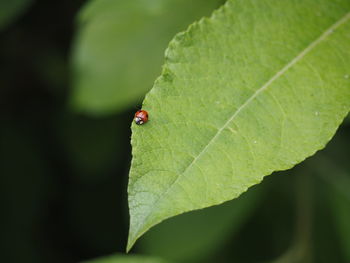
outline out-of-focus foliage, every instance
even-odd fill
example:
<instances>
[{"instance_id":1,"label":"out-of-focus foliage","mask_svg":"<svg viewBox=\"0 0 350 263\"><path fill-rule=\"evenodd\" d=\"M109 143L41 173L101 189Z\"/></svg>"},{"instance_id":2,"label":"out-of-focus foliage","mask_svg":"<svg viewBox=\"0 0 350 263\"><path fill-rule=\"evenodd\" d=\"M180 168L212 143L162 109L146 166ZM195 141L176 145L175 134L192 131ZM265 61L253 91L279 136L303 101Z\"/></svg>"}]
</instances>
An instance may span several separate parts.
<instances>
[{"instance_id":1,"label":"out-of-focus foliage","mask_svg":"<svg viewBox=\"0 0 350 263\"><path fill-rule=\"evenodd\" d=\"M123 154L119 149L126 145L125 136L127 136L127 132L120 128L119 121L114 118L108 117L110 118L91 119L83 116L78 116L64 111L59 117L57 121L57 126L58 137L67 156L68 160L81 180L93 181L95 180L99 181L103 178L107 171L111 169L121 159Z\"/></svg>"},{"instance_id":2,"label":"out-of-focus foliage","mask_svg":"<svg viewBox=\"0 0 350 263\"><path fill-rule=\"evenodd\" d=\"M349 192L350 186L350 180L349 176L345 173L339 173L336 179L340 180L334 183L339 185L337 190L331 189L330 194L330 202L329 204L332 209L331 210L334 218L334 222L338 225L336 227L337 233L338 238L339 236L339 243L342 249L344 255L347 261L350 261L350 250L349 252L350 244L350 196ZM326 176L330 176L330 173L326 175ZM344 178L339 178L341 176Z\"/></svg>"},{"instance_id":3,"label":"out-of-focus foliage","mask_svg":"<svg viewBox=\"0 0 350 263\"><path fill-rule=\"evenodd\" d=\"M330 150L327 155L316 156L315 160L312 162L315 171L315 175L319 176L323 180L324 184L323 188L325 193L327 209L334 225L334 231L339 239L337 243L344 255L344 256L348 262L350 259L350 200L350 176L349 178L350 170L350 165L349 161L350 151L350 142L348 138L349 126L347 128L347 132L342 132L337 140L331 144Z\"/></svg>"},{"instance_id":4,"label":"out-of-focus foliage","mask_svg":"<svg viewBox=\"0 0 350 263\"><path fill-rule=\"evenodd\" d=\"M151 231L141 240L140 249L146 253L168 259L172 262L202 262L211 258L230 237L232 238L239 229L252 213L259 203L262 198L262 191L265 189L256 187L236 200L231 201L224 204L182 215L165 222ZM174 254L174 246L177 250Z\"/></svg>"},{"instance_id":5,"label":"out-of-focus foliage","mask_svg":"<svg viewBox=\"0 0 350 263\"><path fill-rule=\"evenodd\" d=\"M350 115L348 115L345 120L346 123L350 123Z\"/></svg>"},{"instance_id":6,"label":"out-of-focus foliage","mask_svg":"<svg viewBox=\"0 0 350 263\"><path fill-rule=\"evenodd\" d=\"M33 0L1 0L0 3L0 30L4 29L7 26L11 23L22 13L23 13L32 1Z\"/></svg>"},{"instance_id":7,"label":"out-of-focus foliage","mask_svg":"<svg viewBox=\"0 0 350 263\"><path fill-rule=\"evenodd\" d=\"M155 78L160 72L166 46L174 34L186 28L188 24L203 16L208 14L223 1L219 0L146 0L126 1L104 0L91 0L78 15L78 30L74 46L72 62L73 72L73 86L71 102L76 109L94 115L108 114L120 111L132 105L140 102L146 92L151 88Z\"/></svg>"},{"instance_id":8,"label":"out-of-focus foliage","mask_svg":"<svg viewBox=\"0 0 350 263\"><path fill-rule=\"evenodd\" d=\"M52 172L45 162L43 162L43 156L36 144L37 142L30 133L34 131L23 124L15 124L6 120L1 128L0 135L0 152L1 160L0 193L1 215L0 220L1 242L1 257L4 259L11 259L4 262L27 262L28 258L33 262L44 262L42 254L40 252L40 243L36 242L36 238L35 234L40 228L40 223L37 218L45 215L50 195L49 189L54 187L52 177L46 175Z\"/></svg>"},{"instance_id":9,"label":"out-of-focus foliage","mask_svg":"<svg viewBox=\"0 0 350 263\"><path fill-rule=\"evenodd\" d=\"M81 262L84 263L165 263L167 262L161 259L138 255L128 255L130 256L124 255L113 255L115 256L111 256L99 258L93 260Z\"/></svg>"}]
</instances>

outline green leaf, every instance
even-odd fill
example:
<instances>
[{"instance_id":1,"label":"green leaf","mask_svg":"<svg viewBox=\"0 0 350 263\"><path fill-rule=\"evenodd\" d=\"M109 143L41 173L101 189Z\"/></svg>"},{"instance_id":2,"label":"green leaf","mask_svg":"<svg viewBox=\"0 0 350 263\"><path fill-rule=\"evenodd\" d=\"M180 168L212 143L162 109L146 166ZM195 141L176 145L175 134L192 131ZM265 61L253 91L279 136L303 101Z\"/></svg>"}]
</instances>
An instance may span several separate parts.
<instances>
[{"instance_id":1,"label":"green leaf","mask_svg":"<svg viewBox=\"0 0 350 263\"><path fill-rule=\"evenodd\" d=\"M251 186L260 182L264 176L278 170L287 170L324 147L334 134L350 108L350 79L346 77L350 72L350 0L306 0L302 2L294 0L231 0L209 18L194 24L184 33L179 34L169 45L162 74L144 100L143 108L149 112L150 121L142 126L132 125L133 160L130 173L129 188L130 229L128 244L128 250L139 237L151 227L165 219L185 212L218 204L237 197Z\"/></svg>"},{"instance_id":2,"label":"green leaf","mask_svg":"<svg viewBox=\"0 0 350 263\"><path fill-rule=\"evenodd\" d=\"M33 0L1 0L0 3L0 30L4 29L7 26L11 23L22 13L23 13L32 1Z\"/></svg>"},{"instance_id":3,"label":"green leaf","mask_svg":"<svg viewBox=\"0 0 350 263\"><path fill-rule=\"evenodd\" d=\"M252 191L250 191L236 199L219 206L211 207L207 209L194 211L171 219L156 227L147 233L140 241L139 247L143 253L159 256L172 262L210 262L211 256L225 245L226 241L234 236L262 199L264 193L262 188L256 188Z\"/></svg>"},{"instance_id":4,"label":"green leaf","mask_svg":"<svg viewBox=\"0 0 350 263\"><path fill-rule=\"evenodd\" d=\"M98 258L93 260L85 261L83 262L88 263L164 263L166 262L160 259L145 256L125 255L112 255L114 256L110 256Z\"/></svg>"},{"instance_id":5,"label":"green leaf","mask_svg":"<svg viewBox=\"0 0 350 263\"><path fill-rule=\"evenodd\" d=\"M73 73L73 86L71 102L77 110L96 115L108 114L122 110L127 107L140 102L146 92L152 87L155 77L160 73L164 50L174 34L184 29L190 23L204 15L208 14L224 0L147 0L124 1L106 0L95 0L89 2L79 15L79 27L78 36L75 42L72 59Z\"/></svg>"}]
</instances>

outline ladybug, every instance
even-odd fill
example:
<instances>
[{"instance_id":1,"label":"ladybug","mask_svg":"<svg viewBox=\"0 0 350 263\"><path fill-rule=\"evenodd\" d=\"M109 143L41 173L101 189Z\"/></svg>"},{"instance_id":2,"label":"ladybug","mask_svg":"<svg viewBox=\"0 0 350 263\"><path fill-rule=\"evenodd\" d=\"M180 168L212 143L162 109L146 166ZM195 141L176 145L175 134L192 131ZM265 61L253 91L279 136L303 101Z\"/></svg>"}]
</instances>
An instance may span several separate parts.
<instances>
[{"instance_id":1,"label":"ladybug","mask_svg":"<svg viewBox=\"0 0 350 263\"><path fill-rule=\"evenodd\" d=\"M135 113L134 120L137 125L141 125L147 122L148 120L148 112L144 110L139 110Z\"/></svg>"}]
</instances>

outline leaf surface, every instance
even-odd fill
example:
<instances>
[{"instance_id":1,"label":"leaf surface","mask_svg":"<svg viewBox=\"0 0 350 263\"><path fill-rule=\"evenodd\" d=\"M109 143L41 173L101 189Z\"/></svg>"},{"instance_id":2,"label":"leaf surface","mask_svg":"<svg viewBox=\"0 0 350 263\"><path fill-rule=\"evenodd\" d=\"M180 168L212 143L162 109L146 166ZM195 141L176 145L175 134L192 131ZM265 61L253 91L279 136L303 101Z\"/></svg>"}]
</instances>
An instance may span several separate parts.
<instances>
[{"instance_id":1,"label":"leaf surface","mask_svg":"<svg viewBox=\"0 0 350 263\"><path fill-rule=\"evenodd\" d=\"M126 1L104 0L94 0L89 2L79 15L79 31L75 42L72 56L73 76L73 86L71 102L75 109L94 115L105 115L120 111L125 108L141 101L147 91L152 87L154 80L160 73L164 50L175 33L185 29L188 24L209 13L224 0L146 0Z\"/></svg>"},{"instance_id":2,"label":"leaf surface","mask_svg":"<svg viewBox=\"0 0 350 263\"><path fill-rule=\"evenodd\" d=\"M131 219L128 246L128 250L140 236L151 227L165 219L185 212L218 204L237 197L251 186L260 182L264 176L275 171L289 169L325 146L349 111L350 103L350 41L350 2L346 0L306 0L301 3L295 0L231 0L210 17L192 25L186 32L178 34L169 45L162 74L144 100L143 108L149 112L150 121L143 126L132 125L133 157L129 182L129 206Z\"/></svg>"}]
</instances>

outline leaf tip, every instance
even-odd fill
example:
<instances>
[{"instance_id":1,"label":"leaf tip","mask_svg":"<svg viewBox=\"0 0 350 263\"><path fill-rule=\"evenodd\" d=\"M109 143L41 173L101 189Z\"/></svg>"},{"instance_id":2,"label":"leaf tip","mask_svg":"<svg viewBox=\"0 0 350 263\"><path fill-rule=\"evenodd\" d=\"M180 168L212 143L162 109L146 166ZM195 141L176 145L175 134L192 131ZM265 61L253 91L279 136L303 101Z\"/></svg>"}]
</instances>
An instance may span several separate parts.
<instances>
[{"instance_id":1,"label":"leaf tip","mask_svg":"<svg viewBox=\"0 0 350 263\"><path fill-rule=\"evenodd\" d=\"M128 240L126 248L126 253L129 253L135 242L136 241L131 241L128 237Z\"/></svg>"},{"instance_id":2,"label":"leaf tip","mask_svg":"<svg viewBox=\"0 0 350 263\"><path fill-rule=\"evenodd\" d=\"M135 228L132 223L132 220L129 229L128 239L126 249L126 253L129 253L130 251L133 247L136 242L143 233L137 230L135 230Z\"/></svg>"},{"instance_id":3,"label":"leaf tip","mask_svg":"<svg viewBox=\"0 0 350 263\"><path fill-rule=\"evenodd\" d=\"M126 249L126 253L129 253L131 249L132 249L136 242L146 231L141 232L139 231L135 232L134 230L133 232L133 228L130 228Z\"/></svg>"}]
</instances>

